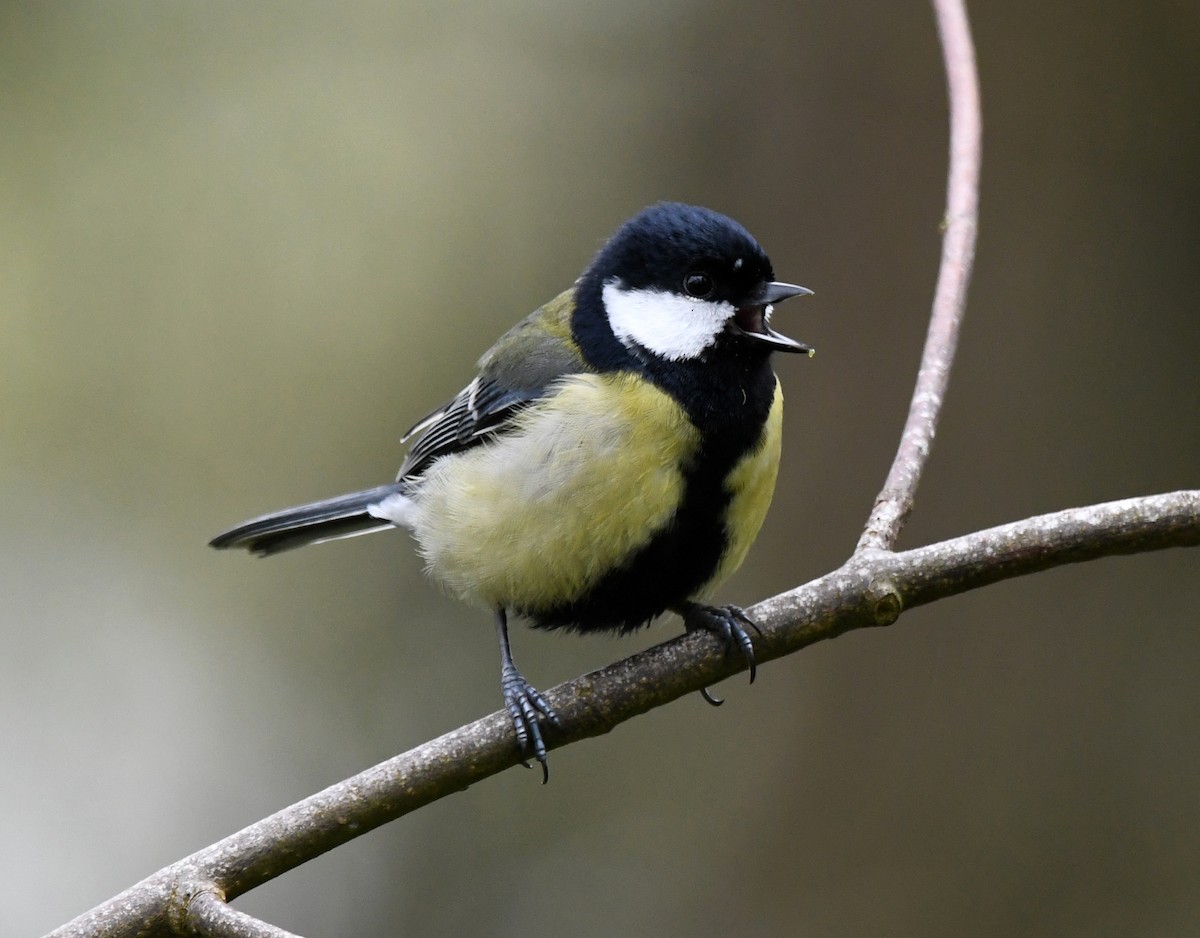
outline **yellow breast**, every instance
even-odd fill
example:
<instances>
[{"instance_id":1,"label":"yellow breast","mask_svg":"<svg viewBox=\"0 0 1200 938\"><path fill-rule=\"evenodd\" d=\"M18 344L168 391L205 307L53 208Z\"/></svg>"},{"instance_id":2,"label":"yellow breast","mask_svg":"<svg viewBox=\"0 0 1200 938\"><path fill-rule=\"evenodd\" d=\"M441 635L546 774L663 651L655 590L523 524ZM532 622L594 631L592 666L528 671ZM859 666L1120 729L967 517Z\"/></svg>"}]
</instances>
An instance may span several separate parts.
<instances>
[{"instance_id":1,"label":"yellow breast","mask_svg":"<svg viewBox=\"0 0 1200 938\"><path fill-rule=\"evenodd\" d=\"M684 480L681 468L699 448L698 433L671 396L630 374L580 375L565 378L557 392L519 414L517 427L492 442L437 461L421 482L413 531L431 574L453 593L491 605L533 609L569 603L633 553L669 521L682 499ZM740 490L730 507L731 524L742 532L750 523L757 531L774 478L779 446L776 440L771 466L763 467L764 454L742 461L729 483ZM739 563L754 536L736 536Z\"/></svg>"}]
</instances>

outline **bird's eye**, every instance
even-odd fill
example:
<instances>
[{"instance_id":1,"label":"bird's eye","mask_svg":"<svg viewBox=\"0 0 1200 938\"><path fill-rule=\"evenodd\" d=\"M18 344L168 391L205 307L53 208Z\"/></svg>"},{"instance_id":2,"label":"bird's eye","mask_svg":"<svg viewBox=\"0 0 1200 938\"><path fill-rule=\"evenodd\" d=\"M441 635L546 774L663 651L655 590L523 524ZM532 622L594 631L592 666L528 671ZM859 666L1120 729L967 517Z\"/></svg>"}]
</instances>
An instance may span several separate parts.
<instances>
[{"instance_id":1,"label":"bird's eye","mask_svg":"<svg viewBox=\"0 0 1200 938\"><path fill-rule=\"evenodd\" d=\"M683 280L684 291L690 296L697 298L707 298L713 291L714 287L712 279L706 272L693 272L686 275Z\"/></svg>"}]
</instances>

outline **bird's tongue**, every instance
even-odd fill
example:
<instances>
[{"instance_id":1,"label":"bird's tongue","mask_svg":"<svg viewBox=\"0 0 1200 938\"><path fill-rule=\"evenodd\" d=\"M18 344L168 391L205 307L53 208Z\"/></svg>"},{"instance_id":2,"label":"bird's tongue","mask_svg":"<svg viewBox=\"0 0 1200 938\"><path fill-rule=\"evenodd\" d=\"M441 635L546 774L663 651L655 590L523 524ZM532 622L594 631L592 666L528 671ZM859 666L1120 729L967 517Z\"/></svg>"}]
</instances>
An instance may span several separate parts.
<instances>
[{"instance_id":1,"label":"bird's tongue","mask_svg":"<svg viewBox=\"0 0 1200 938\"><path fill-rule=\"evenodd\" d=\"M764 306L746 306L738 309L735 315L735 320L739 328L748 333L763 335L768 334L764 318Z\"/></svg>"}]
</instances>

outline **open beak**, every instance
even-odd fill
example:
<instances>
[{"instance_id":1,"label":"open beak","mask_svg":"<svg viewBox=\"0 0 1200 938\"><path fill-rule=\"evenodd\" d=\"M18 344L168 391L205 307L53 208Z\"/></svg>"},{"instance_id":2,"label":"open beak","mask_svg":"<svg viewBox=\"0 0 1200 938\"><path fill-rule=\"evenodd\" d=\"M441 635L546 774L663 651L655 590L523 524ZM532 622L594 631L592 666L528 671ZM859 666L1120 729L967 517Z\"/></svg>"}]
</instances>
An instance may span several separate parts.
<instances>
[{"instance_id":1,"label":"open beak","mask_svg":"<svg viewBox=\"0 0 1200 938\"><path fill-rule=\"evenodd\" d=\"M766 282L759 289L748 304L738 308L734 317L734 329L746 338L764 343L774 350L806 354L811 357L816 350L770 329L769 320L773 304L796 296L811 295L813 291L803 287L780 282Z\"/></svg>"}]
</instances>

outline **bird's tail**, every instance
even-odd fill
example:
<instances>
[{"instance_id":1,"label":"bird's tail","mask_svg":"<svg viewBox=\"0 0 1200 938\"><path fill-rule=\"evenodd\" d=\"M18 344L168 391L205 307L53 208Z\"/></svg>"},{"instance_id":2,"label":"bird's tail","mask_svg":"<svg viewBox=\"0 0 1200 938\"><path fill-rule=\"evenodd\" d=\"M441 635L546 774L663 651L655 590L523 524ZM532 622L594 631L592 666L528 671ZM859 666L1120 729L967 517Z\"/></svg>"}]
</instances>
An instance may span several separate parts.
<instances>
[{"instance_id":1,"label":"bird's tail","mask_svg":"<svg viewBox=\"0 0 1200 938\"><path fill-rule=\"evenodd\" d=\"M264 556L311 544L370 533L395 527L393 521L372 514L371 510L386 500L404 500L403 487L399 482L382 486L284 510L252 519L220 534L210 541L210 546L219 549L244 547L256 555Z\"/></svg>"}]
</instances>

